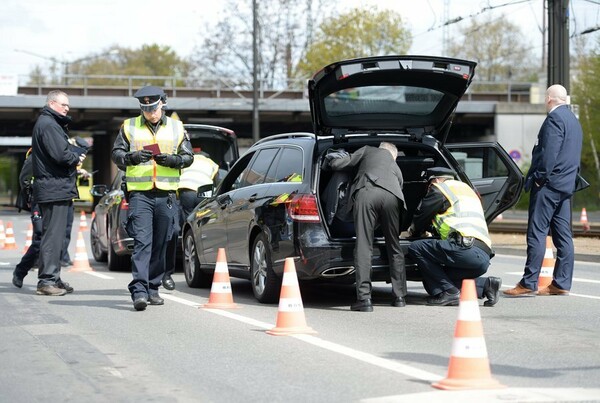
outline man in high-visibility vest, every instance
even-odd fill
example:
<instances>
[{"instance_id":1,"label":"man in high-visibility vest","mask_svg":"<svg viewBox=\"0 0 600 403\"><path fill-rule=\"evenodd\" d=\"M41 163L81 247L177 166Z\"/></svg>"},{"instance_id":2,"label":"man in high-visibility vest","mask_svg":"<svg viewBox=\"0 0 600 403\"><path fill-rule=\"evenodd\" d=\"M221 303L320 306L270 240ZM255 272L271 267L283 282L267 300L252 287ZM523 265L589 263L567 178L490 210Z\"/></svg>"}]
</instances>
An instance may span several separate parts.
<instances>
[{"instance_id":1,"label":"man in high-visibility vest","mask_svg":"<svg viewBox=\"0 0 600 403\"><path fill-rule=\"evenodd\" d=\"M479 299L486 297L485 306L494 306L498 301L501 279L497 277L481 277L487 270L491 259L494 255L486 221L480 199L473 189L464 183L455 179L455 172L447 168L437 167L426 170L429 183L428 191L415 212L412 223L408 231L410 236L420 236L431 230L439 237L416 240L411 243L408 249L408 254L417 264L423 277L423 286L430 296L427 300L427 304L437 306L458 305L462 279L475 279Z\"/></svg>"},{"instance_id":2,"label":"man in high-visibility vest","mask_svg":"<svg viewBox=\"0 0 600 403\"><path fill-rule=\"evenodd\" d=\"M201 186L213 183L220 167L204 152L199 148L194 148L194 159L192 165L182 170L178 189L180 205L180 211L179 222L176 222L171 240L167 246L165 271L162 283L164 288L168 290L175 290L175 283L171 275L175 272L176 258L176 247L178 238L182 223L190 214L196 206L202 199L198 197L197 190Z\"/></svg>"},{"instance_id":3,"label":"man in high-visibility vest","mask_svg":"<svg viewBox=\"0 0 600 403\"><path fill-rule=\"evenodd\" d=\"M161 305L165 303L158 291L164 274L166 246L171 237L178 214L176 200L181 169L191 165L193 158L191 144L181 121L169 118L164 112L166 104L166 95L160 87L148 86L140 89L133 96L138 99L142 114L137 117L125 120L115 141L112 152L112 160L118 166L126 168L125 179L127 186L129 205L127 225L127 232L134 240L134 250L132 256L132 280L128 286L135 310L144 311L147 305Z\"/></svg>"}]
</instances>

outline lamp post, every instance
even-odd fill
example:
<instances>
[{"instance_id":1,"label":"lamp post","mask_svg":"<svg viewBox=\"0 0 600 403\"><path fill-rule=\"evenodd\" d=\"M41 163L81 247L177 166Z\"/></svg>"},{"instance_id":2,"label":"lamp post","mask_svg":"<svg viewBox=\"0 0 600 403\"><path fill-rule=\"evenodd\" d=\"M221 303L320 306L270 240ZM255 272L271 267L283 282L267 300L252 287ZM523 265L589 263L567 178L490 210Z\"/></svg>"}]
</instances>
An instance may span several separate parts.
<instances>
[{"instance_id":1,"label":"lamp post","mask_svg":"<svg viewBox=\"0 0 600 403\"><path fill-rule=\"evenodd\" d=\"M40 58L51 61L51 62L63 65L63 77L64 85L68 85L68 81L69 67L70 65L107 56L117 54L119 53L119 49L112 49L109 51L100 54L83 57L72 61L58 59L58 58L50 56L46 56L29 51L20 49L14 49L14 51L23 53L31 55Z\"/></svg>"}]
</instances>

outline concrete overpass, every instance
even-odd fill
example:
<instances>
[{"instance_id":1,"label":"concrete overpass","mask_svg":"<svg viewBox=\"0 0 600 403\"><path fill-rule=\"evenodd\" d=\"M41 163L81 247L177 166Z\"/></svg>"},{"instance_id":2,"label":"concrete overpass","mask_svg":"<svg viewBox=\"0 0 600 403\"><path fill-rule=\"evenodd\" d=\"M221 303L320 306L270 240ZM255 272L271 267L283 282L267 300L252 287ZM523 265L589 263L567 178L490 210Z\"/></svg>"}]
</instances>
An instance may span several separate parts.
<instances>
[{"instance_id":1,"label":"concrete overpass","mask_svg":"<svg viewBox=\"0 0 600 403\"><path fill-rule=\"evenodd\" d=\"M115 169L109 158L114 139L123 120L139 114L138 104L132 96L136 89L129 87L57 86L20 86L15 96L0 96L0 154L11 154L17 158L19 168L25 152L29 146L32 129L39 112L45 103L46 94L53 89L60 89L69 94L71 108L69 114L74 118L70 128L70 134L93 138L93 169L99 171L95 176L95 183L110 183ZM515 137L517 144L525 150L531 150L530 144L522 144L532 131L536 132L545 113L543 105L531 104L532 94L529 87L524 87L519 90L468 92L458 106L451 135L454 142L499 140L508 150L515 147L510 144ZM226 127L236 131L242 145L252 144L252 92L232 89L167 88L169 111L176 111L184 123L203 123ZM262 91L259 101L260 119L260 136L265 137L272 134L295 131L312 131L309 106L305 91Z\"/></svg>"}]
</instances>

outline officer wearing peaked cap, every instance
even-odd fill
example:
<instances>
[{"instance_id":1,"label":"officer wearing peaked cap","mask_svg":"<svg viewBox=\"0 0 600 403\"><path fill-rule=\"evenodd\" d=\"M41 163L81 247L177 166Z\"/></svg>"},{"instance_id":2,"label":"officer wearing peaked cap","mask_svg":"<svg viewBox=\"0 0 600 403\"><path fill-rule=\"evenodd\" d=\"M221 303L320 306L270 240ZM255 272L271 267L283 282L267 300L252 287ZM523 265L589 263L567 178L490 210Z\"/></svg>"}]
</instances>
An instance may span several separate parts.
<instances>
[{"instance_id":1,"label":"officer wearing peaked cap","mask_svg":"<svg viewBox=\"0 0 600 403\"><path fill-rule=\"evenodd\" d=\"M177 217L177 191L181 169L192 165L193 155L191 144L181 121L167 117L164 112L167 96L161 88L154 86L146 86L137 91L134 96L138 101L142 114L124 121L116 138L112 152L112 160L119 167L125 169L125 179L129 196L129 205L127 225L127 232L134 240L134 250L132 256L132 280L128 286L135 310L142 311L149 305L161 305L165 302L159 295L158 291L164 274L166 245L173 231L173 226Z\"/></svg>"},{"instance_id":2,"label":"officer wearing peaked cap","mask_svg":"<svg viewBox=\"0 0 600 403\"><path fill-rule=\"evenodd\" d=\"M429 231L437 236L413 241L408 248L408 255L417 263L423 278L423 285L430 296L427 300L427 305L458 305L462 279L475 279L478 297L482 298L486 297L485 306L494 306L498 300L501 279L496 277L480 277L487 271L493 252L486 222L480 199L471 187L456 179L456 174L451 168L435 167L427 170L424 175L429 184L428 192L418 206L409 229L409 236L419 237Z\"/></svg>"}]
</instances>

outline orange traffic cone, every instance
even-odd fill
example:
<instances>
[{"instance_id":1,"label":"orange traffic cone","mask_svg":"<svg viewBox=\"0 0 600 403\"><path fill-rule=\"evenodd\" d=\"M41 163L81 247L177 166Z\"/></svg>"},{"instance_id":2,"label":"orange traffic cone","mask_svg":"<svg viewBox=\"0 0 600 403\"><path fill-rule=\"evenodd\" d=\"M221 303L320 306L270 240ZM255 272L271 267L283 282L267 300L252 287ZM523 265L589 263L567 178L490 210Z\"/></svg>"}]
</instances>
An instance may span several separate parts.
<instances>
[{"instance_id":1,"label":"orange traffic cone","mask_svg":"<svg viewBox=\"0 0 600 403\"><path fill-rule=\"evenodd\" d=\"M76 253L73 265L69 271L72 272L91 271L93 270L89 263L89 258L87 252L83 234L80 229L78 236L76 246Z\"/></svg>"},{"instance_id":2,"label":"orange traffic cone","mask_svg":"<svg viewBox=\"0 0 600 403\"><path fill-rule=\"evenodd\" d=\"M0 249L4 249L6 237L4 224L2 220L0 220Z\"/></svg>"},{"instance_id":3,"label":"orange traffic cone","mask_svg":"<svg viewBox=\"0 0 600 403\"><path fill-rule=\"evenodd\" d=\"M233 298L225 251L225 248L218 248L217 260L213 277L213 281L211 286L211 290L208 303L202 305L203 308L220 309L225 309L238 308L237 304L233 303Z\"/></svg>"},{"instance_id":4,"label":"orange traffic cone","mask_svg":"<svg viewBox=\"0 0 600 403\"><path fill-rule=\"evenodd\" d=\"M12 222L7 222L6 230L5 241L3 249L8 250L16 249L17 248L14 236L13 227L13 226Z\"/></svg>"},{"instance_id":5,"label":"orange traffic cone","mask_svg":"<svg viewBox=\"0 0 600 403\"><path fill-rule=\"evenodd\" d=\"M459 305L459 309L452 348L447 377L431 385L436 388L447 390L472 389L490 389L506 387L492 378L487 353L479 309L474 279L463 280Z\"/></svg>"},{"instance_id":6,"label":"orange traffic cone","mask_svg":"<svg viewBox=\"0 0 600 403\"><path fill-rule=\"evenodd\" d=\"M33 227L32 223L29 223L29 224L26 236L27 236L26 241L23 252L23 254L25 254L32 243L33 231Z\"/></svg>"},{"instance_id":7,"label":"orange traffic cone","mask_svg":"<svg viewBox=\"0 0 600 403\"><path fill-rule=\"evenodd\" d=\"M81 212L80 221L80 231L84 231L88 229L87 219L86 216L85 211L82 210Z\"/></svg>"},{"instance_id":8,"label":"orange traffic cone","mask_svg":"<svg viewBox=\"0 0 600 403\"><path fill-rule=\"evenodd\" d=\"M553 279L553 275L555 263L552 246L553 246L551 237L547 235L546 244L546 248L544 257L541 268L540 274L538 280L538 290L548 287L551 283Z\"/></svg>"},{"instance_id":9,"label":"orange traffic cone","mask_svg":"<svg viewBox=\"0 0 600 403\"><path fill-rule=\"evenodd\" d=\"M586 209L584 208L582 208L580 219L583 229L584 232L586 232L590 231L590 225L588 221Z\"/></svg>"},{"instance_id":10,"label":"orange traffic cone","mask_svg":"<svg viewBox=\"0 0 600 403\"><path fill-rule=\"evenodd\" d=\"M293 258L286 258L285 263L279 302L278 314L275 328L265 331L269 334L278 336L296 334L315 334L318 332L307 326L295 266Z\"/></svg>"}]
</instances>

